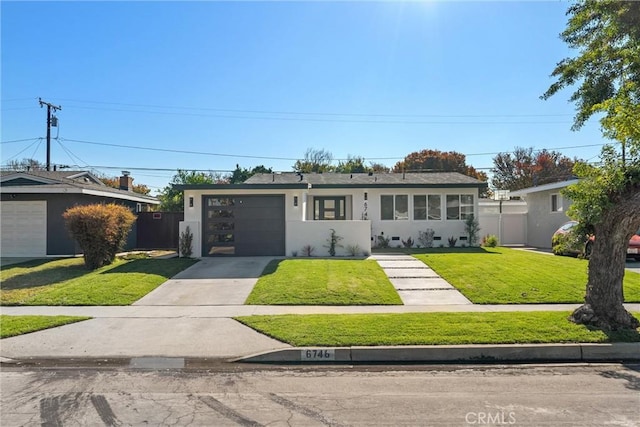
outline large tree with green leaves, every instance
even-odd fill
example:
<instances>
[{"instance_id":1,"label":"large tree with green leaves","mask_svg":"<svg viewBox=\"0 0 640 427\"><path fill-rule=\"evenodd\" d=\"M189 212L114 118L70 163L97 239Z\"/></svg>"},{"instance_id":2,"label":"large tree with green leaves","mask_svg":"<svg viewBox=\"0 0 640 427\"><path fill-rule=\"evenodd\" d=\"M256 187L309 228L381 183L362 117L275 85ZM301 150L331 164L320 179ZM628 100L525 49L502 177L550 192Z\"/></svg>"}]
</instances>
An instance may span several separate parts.
<instances>
[{"instance_id":1,"label":"large tree with green leaves","mask_svg":"<svg viewBox=\"0 0 640 427\"><path fill-rule=\"evenodd\" d=\"M251 169L243 168L237 164L235 169L229 178L229 183L234 184L238 184L244 182L252 176L258 173L273 173L272 168L267 168L262 165L257 166Z\"/></svg>"},{"instance_id":2,"label":"large tree with green leaves","mask_svg":"<svg viewBox=\"0 0 640 427\"><path fill-rule=\"evenodd\" d=\"M603 0L587 0L572 4L568 10L568 25L560 36L570 47L578 50L577 56L561 60L551 74L556 80L542 97L547 99L567 87L578 86L570 98L577 108L573 129L578 130L595 114L601 115L601 123L604 135L614 141L603 148L601 165L594 166L578 162L574 171L581 181L564 192L574 201L568 215L580 221L582 230L595 234L595 241L589 262L585 304L573 312L571 319L575 322L610 330L639 328L640 322L624 309L623 280L627 247L630 236L640 228L640 2Z\"/></svg>"},{"instance_id":3,"label":"large tree with green leaves","mask_svg":"<svg viewBox=\"0 0 640 427\"><path fill-rule=\"evenodd\" d=\"M159 193L158 198L161 202L160 206L160 210L170 212L182 212L184 209L184 192L174 187L175 185L196 184L209 184L225 182L224 178L213 173L209 173L193 171L179 170L173 177L170 183Z\"/></svg>"}]
</instances>

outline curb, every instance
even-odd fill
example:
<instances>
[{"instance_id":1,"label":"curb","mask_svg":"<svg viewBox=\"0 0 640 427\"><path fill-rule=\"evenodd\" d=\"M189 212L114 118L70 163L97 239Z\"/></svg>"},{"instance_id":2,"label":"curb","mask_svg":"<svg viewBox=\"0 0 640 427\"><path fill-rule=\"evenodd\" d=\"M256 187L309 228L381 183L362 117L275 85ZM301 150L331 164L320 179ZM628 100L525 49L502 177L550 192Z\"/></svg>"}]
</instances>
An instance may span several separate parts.
<instances>
[{"instance_id":1,"label":"curb","mask_svg":"<svg viewBox=\"0 0 640 427\"><path fill-rule=\"evenodd\" d=\"M571 344L525 344L479 345L423 346L365 347L343 347L333 348L315 347L293 348L265 352L239 358L232 361L247 363L360 363L431 363L438 362L475 363L520 362L545 362L549 361L566 362L640 361L640 342L630 343L585 344L581 343Z\"/></svg>"},{"instance_id":2,"label":"curb","mask_svg":"<svg viewBox=\"0 0 640 427\"><path fill-rule=\"evenodd\" d=\"M408 364L451 363L466 364L529 363L564 362L568 363L613 362L640 362L640 342L595 344L585 343L563 344L513 344L491 345L414 346L344 347L309 347L289 348L264 352L239 358L173 357L157 356L135 357L98 357L76 358L71 357L15 358L0 357L0 366L19 368L92 368L149 370L206 369L215 366L231 366L236 363L275 364L307 364L311 365L326 364Z\"/></svg>"}]
</instances>

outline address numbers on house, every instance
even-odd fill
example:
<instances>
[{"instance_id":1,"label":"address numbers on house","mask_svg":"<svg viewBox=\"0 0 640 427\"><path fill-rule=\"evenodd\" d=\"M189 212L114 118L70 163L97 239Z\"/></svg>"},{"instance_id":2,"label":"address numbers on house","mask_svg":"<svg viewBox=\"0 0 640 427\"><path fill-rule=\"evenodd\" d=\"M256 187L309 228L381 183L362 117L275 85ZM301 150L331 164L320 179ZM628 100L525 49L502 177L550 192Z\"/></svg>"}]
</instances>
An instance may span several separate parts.
<instances>
[{"instance_id":1,"label":"address numbers on house","mask_svg":"<svg viewBox=\"0 0 640 427\"><path fill-rule=\"evenodd\" d=\"M302 349L301 352L301 361L335 361L335 349Z\"/></svg>"}]
</instances>

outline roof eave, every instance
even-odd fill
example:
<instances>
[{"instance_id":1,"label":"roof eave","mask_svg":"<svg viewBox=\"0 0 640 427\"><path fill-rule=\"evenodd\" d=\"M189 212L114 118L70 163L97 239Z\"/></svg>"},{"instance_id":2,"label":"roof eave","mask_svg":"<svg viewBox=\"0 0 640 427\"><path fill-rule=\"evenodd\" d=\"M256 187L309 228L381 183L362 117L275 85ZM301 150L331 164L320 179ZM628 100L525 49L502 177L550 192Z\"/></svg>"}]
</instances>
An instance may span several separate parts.
<instances>
[{"instance_id":1,"label":"roof eave","mask_svg":"<svg viewBox=\"0 0 640 427\"><path fill-rule=\"evenodd\" d=\"M294 189L317 188L325 189L342 188L476 188L480 189L487 188L488 184L483 181L478 183L414 183L410 184L406 183L380 183L328 184L289 183L257 184L187 184L173 185L174 189L181 190L231 190L235 189L242 190Z\"/></svg>"}]
</instances>

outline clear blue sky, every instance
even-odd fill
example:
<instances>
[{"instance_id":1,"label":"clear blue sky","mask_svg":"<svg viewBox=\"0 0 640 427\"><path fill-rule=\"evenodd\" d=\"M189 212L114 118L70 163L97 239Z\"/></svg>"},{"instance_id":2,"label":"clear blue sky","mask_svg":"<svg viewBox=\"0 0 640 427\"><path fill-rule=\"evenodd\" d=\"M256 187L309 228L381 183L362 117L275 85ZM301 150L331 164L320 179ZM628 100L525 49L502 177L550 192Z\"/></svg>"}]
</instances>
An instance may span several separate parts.
<instances>
[{"instance_id":1,"label":"clear blue sky","mask_svg":"<svg viewBox=\"0 0 640 427\"><path fill-rule=\"evenodd\" d=\"M596 160L603 140L595 118L579 132L570 131L575 106L568 102L570 90L545 101L538 99L552 81L549 75L558 61L572 53L558 37L565 26L567 2L193 2L1 2L2 105L1 162L32 157L45 162L45 144L35 141L45 135L46 111L38 106L37 97L60 106L58 129L53 128L52 163L94 168L115 177L124 169L131 170L136 183L147 184L155 191L166 185L177 169L233 170L237 164L248 169L260 164L287 172L308 148L325 149L341 160L351 155L392 166L411 152L427 149L466 153L468 165L489 169L496 152L512 151L516 146L555 149L570 157ZM90 144L86 142L196 152L201 154L154 151Z\"/></svg>"}]
</instances>

